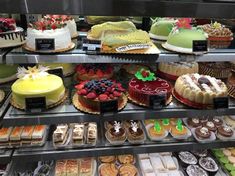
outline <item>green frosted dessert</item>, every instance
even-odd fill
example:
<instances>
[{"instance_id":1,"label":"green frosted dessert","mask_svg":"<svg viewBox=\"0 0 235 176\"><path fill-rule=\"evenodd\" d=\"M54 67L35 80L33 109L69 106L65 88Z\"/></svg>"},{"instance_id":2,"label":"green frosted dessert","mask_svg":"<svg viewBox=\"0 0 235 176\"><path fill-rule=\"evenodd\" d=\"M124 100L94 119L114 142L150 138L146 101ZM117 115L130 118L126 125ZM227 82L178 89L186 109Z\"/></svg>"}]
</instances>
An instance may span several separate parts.
<instances>
[{"instance_id":1,"label":"green frosted dessert","mask_svg":"<svg viewBox=\"0 0 235 176\"><path fill-rule=\"evenodd\" d=\"M231 176L235 176L235 171L231 171L233 172L230 172Z\"/></svg>"},{"instance_id":2,"label":"green frosted dessert","mask_svg":"<svg viewBox=\"0 0 235 176\"><path fill-rule=\"evenodd\" d=\"M228 163L226 165L225 163L225 168L229 171L235 171L235 168L232 164Z\"/></svg>"},{"instance_id":3,"label":"green frosted dessert","mask_svg":"<svg viewBox=\"0 0 235 176\"><path fill-rule=\"evenodd\" d=\"M219 159L220 162L224 164L228 164L229 162L228 158L227 157L223 157Z\"/></svg>"},{"instance_id":4,"label":"green frosted dessert","mask_svg":"<svg viewBox=\"0 0 235 176\"><path fill-rule=\"evenodd\" d=\"M224 157L224 155L222 151L222 150L219 149L217 150L212 151L214 152L215 156L219 158Z\"/></svg>"},{"instance_id":5,"label":"green frosted dessert","mask_svg":"<svg viewBox=\"0 0 235 176\"><path fill-rule=\"evenodd\" d=\"M16 76L18 65L10 65L0 64L0 84L15 80L16 78Z\"/></svg>"},{"instance_id":6,"label":"green frosted dessert","mask_svg":"<svg viewBox=\"0 0 235 176\"><path fill-rule=\"evenodd\" d=\"M149 32L150 38L158 40L167 40L168 36L172 30L176 21L172 19L161 19L159 20L152 25L150 30Z\"/></svg>"}]
</instances>

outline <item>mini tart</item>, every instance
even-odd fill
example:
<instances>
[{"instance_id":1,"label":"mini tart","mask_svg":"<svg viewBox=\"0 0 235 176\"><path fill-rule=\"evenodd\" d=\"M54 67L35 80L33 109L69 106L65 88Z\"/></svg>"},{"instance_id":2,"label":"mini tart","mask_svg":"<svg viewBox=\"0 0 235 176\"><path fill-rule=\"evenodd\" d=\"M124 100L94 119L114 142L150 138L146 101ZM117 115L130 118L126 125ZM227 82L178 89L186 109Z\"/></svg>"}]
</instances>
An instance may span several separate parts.
<instances>
[{"instance_id":1,"label":"mini tart","mask_svg":"<svg viewBox=\"0 0 235 176\"><path fill-rule=\"evenodd\" d=\"M186 171L188 175L189 176L208 176L207 172L197 165L189 165L186 170Z\"/></svg>"},{"instance_id":2,"label":"mini tart","mask_svg":"<svg viewBox=\"0 0 235 176\"><path fill-rule=\"evenodd\" d=\"M218 166L214 160L215 159L213 159L210 157L203 157L199 159L199 165L205 170L209 172L217 172L219 168L218 167Z\"/></svg>"},{"instance_id":3,"label":"mini tart","mask_svg":"<svg viewBox=\"0 0 235 176\"><path fill-rule=\"evenodd\" d=\"M208 121L202 125L204 126L202 127L205 127L209 130L213 132L216 132L217 128L215 124L214 125L213 121Z\"/></svg>"},{"instance_id":4,"label":"mini tart","mask_svg":"<svg viewBox=\"0 0 235 176\"><path fill-rule=\"evenodd\" d=\"M119 155L117 156L119 163L124 164L133 164L134 162L134 156L132 155Z\"/></svg>"},{"instance_id":5,"label":"mini tart","mask_svg":"<svg viewBox=\"0 0 235 176\"><path fill-rule=\"evenodd\" d=\"M170 131L172 127L171 122L170 124L170 120L169 119L169 123L164 122L163 118L161 122L162 122L162 127L166 129L168 131Z\"/></svg>"},{"instance_id":6,"label":"mini tart","mask_svg":"<svg viewBox=\"0 0 235 176\"><path fill-rule=\"evenodd\" d=\"M124 94L125 90L120 83L115 82L117 81L105 79L100 79L102 80L98 80L84 81L74 87L77 89L78 99L78 100L84 107L89 109L93 111L100 111L100 102L105 102L115 100L119 101L118 102L118 107L119 105L120 107L123 102Z\"/></svg>"},{"instance_id":7,"label":"mini tart","mask_svg":"<svg viewBox=\"0 0 235 176\"><path fill-rule=\"evenodd\" d=\"M212 120L214 124L218 127L222 125L223 125L223 121L221 119L214 117Z\"/></svg>"},{"instance_id":8,"label":"mini tart","mask_svg":"<svg viewBox=\"0 0 235 176\"><path fill-rule=\"evenodd\" d=\"M85 81L86 80L99 79L103 78L110 79L113 75L113 67L109 64L103 64L97 63L99 64L81 64L77 65L76 70L77 76L77 80L81 80Z\"/></svg>"},{"instance_id":9,"label":"mini tart","mask_svg":"<svg viewBox=\"0 0 235 176\"><path fill-rule=\"evenodd\" d=\"M197 158L191 153L187 151L181 151L183 152L179 152L178 156L181 161L186 164L193 164L191 165L197 164Z\"/></svg>"},{"instance_id":10,"label":"mini tart","mask_svg":"<svg viewBox=\"0 0 235 176\"><path fill-rule=\"evenodd\" d=\"M137 176L138 172L137 168L133 165L131 164L126 164L122 165L119 169L119 175L122 176Z\"/></svg>"},{"instance_id":11,"label":"mini tart","mask_svg":"<svg viewBox=\"0 0 235 176\"><path fill-rule=\"evenodd\" d=\"M171 129L171 133L175 136L180 136L178 135L182 136L180 135L186 135L187 133L187 127L186 127L182 125L182 131L179 130L177 126L175 126Z\"/></svg>"},{"instance_id":12,"label":"mini tart","mask_svg":"<svg viewBox=\"0 0 235 176\"><path fill-rule=\"evenodd\" d=\"M152 137L161 137L165 135L166 131L166 129L162 127L160 131L155 130L154 126L153 126L149 128L149 135Z\"/></svg>"},{"instance_id":13,"label":"mini tart","mask_svg":"<svg viewBox=\"0 0 235 176\"><path fill-rule=\"evenodd\" d=\"M141 125L139 120L126 120L124 123L125 128L127 128L131 127L132 122L133 123L136 123L138 126L139 128L140 126Z\"/></svg>"},{"instance_id":14,"label":"mini tart","mask_svg":"<svg viewBox=\"0 0 235 176\"><path fill-rule=\"evenodd\" d=\"M122 128L119 129L119 131L115 130L115 128L113 127L109 129L108 132L108 136L109 140L114 141L124 141L126 138L126 133L124 129Z\"/></svg>"},{"instance_id":15,"label":"mini tart","mask_svg":"<svg viewBox=\"0 0 235 176\"><path fill-rule=\"evenodd\" d=\"M134 140L132 141L139 140L144 140L144 131L139 127L137 127L137 128L132 126L128 128L128 133L127 133L129 141L130 140Z\"/></svg>"},{"instance_id":16,"label":"mini tart","mask_svg":"<svg viewBox=\"0 0 235 176\"><path fill-rule=\"evenodd\" d=\"M120 121L107 121L105 122L106 124L106 128L108 129L113 127L115 123L120 123L121 127L122 126L122 122Z\"/></svg>"},{"instance_id":17,"label":"mini tart","mask_svg":"<svg viewBox=\"0 0 235 176\"><path fill-rule=\"evenodd\" d=\"M196 136L200 139L209 139L211 135L211 132L208 128L204 127L198 127L200 128L196 128L195 131Z\"/></svg>"},{"instance_id":18,"label":"mini tart","mask_svg":"<svg viewBox=\"0 0 235 176\"><path fill-rule=\"evenodd\" d=\"M223 79L227 78L230 72L231 68L231 64L228 62L201 62L203 63L199 63L199 74L207 75L217 78Z\"/></svg>"},{"instance_id":19,"label":"mini tart","mask_svg":"<svg viewBox=\"0 0 235 176\"><path fill-rule=\"evenodd\" d=\"M220 128L219 126L217 131L218 133L217 134L222 136L223 137L229 137L233 136L234 132L233 131L230 127L226 126L220 126Z\"/></svg>"},{"instance_id":20,"label":"mini tart","mask_svg":"<svg viewBox=\"0 0 235 176\"><path fill-rule=\"evenodd\" d=\"M187 122L190 127L196 128L201 126L202 125L199 119L197 118L189 118L188 117Z\"/></svg>"},{"instance_id":21,"label":"mini tart","mask_svg":"<svg viewBox=\"0 0 235 176\"><path fill-rule=\"evenodd\" d=\"M103 164L102 164L99 170L100 174L100 176L118 176L118 170L115 164L113 163L105 163Z\"/></svg>"},{"instance_id":22,"label":"mini tart","mask_svg":"<svg viewBox=\"0 0 235 176\"><path fill-rule=\"evenodd\" d=\"M99 160L103 163L111 163L116 161L116 156L102 156L98 158L100 159Z\"/></svg>"}]
</instances>

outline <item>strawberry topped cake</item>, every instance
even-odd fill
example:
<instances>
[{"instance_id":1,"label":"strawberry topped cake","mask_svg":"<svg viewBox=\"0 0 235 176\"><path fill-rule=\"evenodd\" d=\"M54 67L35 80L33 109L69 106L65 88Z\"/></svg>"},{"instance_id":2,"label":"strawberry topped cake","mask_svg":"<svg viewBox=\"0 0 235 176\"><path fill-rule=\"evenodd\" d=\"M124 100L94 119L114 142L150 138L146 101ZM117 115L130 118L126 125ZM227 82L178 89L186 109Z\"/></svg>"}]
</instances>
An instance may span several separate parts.
<instances>
[{"instance_id":1,"label":"strawberry topped cake","mask_svg":"<svg viewBox=\"0 0 235 176\"><path fill-rule=\"evenodd\" d=\"M157 77L155 77L154 73L152 73L148 70L142 69L136 73L134 78L129 82L129 87L128 91L129 95L129 99L130 99L138 104L145 106L149 106L149 96L154 95L160 95L164 94L166 97L166 102L169 102L171 98L171 92L172 88L170 84L165 80Z\"/></svg>"},{"instance_id":2,"label":"strawberry topped cake","mask_svg":"<svg viewBox=\"0 0 235 176\"><path fill-rule=\"evenodd\" d=\"M73 44L71 41L71 38L69 30L66 24L62 22L54 21L47 21L43 20L45 21L40 21L36 22L33 24L29 24L27 31L26 48L26 49L35 51L36 49L37 51L36 45L36 41L39 39L53 39L54 41L54 50L57 51L62 51L66 50L71 49L71 48Z\"/></svg>"},{"instance_id":3,"label":"strawberry topped cake","mask_svg":"<svg viewBox=\"0 0 235 176\"><path fill-rule=\"evenodd\" d=\"M100 102L116 100L118 101L118 106L120 107L123 102L125 90L120 83L117 82L113 80L106 79L102 79L98 80L84 81L74 87L77 89L78 100L81 105L86 108L92 111L100 111Z\"/></svg>"},{"instance_id":4,"label":"strawberry topped cake","mask_svg":"<svg viewBox=\"0 0 235 176\"><path fill-rule=\"evenodd\" d=\"M0 48L10 47L15 46L22 45L25 41L24 33L23 29L16 26L16 23L14 19L10 18L0 18Z\"/></svg>"},{"instance_id":5,"label":"strawberry topped cake","mask_svg":"<svg viewBox=\"0 0 235 176\"><path fill-rule=\"evenodd\" d=\"M44 15L44 20L46 20L54 22L56 21L57 22L61 22L66 24L70 32L71 37L74 38L78 36L77 28L75 20L71 17L73 16L61 15L46 15L45 17Z\"/></svg>"},{"instance_id":6,"label":"strawberry topped cake","mask_svg":"<svg viewBox=\"0 0 235 176\"><path fill-rule=\"evenodd\" d=\"M112 77L113 75L113 66L110 64L101 64L97 63L99 64L81 64L77 65L76 69L77 75L77 80L88 80L97 79L106 78L108 79Z\"/></svg>"}]
</instances>

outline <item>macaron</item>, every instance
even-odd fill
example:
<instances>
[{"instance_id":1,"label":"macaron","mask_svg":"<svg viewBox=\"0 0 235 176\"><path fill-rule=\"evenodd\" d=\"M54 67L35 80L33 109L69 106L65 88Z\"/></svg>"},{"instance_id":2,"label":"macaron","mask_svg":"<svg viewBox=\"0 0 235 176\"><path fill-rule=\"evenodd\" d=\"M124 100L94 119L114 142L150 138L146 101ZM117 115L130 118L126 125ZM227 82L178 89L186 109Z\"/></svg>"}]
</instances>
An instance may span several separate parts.
<instances>
[{"instance_id":1,"label":"macaron","mask_svg":"<svg viewBox=\"0 0 235 176\"><path fill-rule=\"evenodd\" d=\"M223 152L224 155L227 156L231 156L232 154L230 150L226 149L224 149Z\"/></svg>"},{"instance_id":2,"label":"macaron","mask_svg":"<svg viewBox=\"0 0 235 176\"><path fill-rule=\"evenodd\" d=\"M234 148L230 150L231 153L234 157L235 155L235 149Z\"/></svg>"},{"instance_id":3,"label":"macaron","mask_svg":"<svg viewBox=\"0 0 235 176\"><path fill-rule=\"evenodd\" d=\"M227 163L226 165L225 163L225 168L229 171L235 171L235 169L234 165L233 165L229 163Z\"/></svg>"},{"instance_id":4,"label":"macaron","mask_svg":"<svg viewBox=\"0 0 235 176\"><path fill-rule=\"evenodd\" d=\"M229 156L228 159L230 163L234 164L235 162L235 157L233 156Z\"/></svg>"},{"instance_id":5,"label":"macaron","mask_svg":"<svg viewBox=\"0 0 235 176\"><path fill-rule=\"evenodd\" d=\"M215 150L214 152L215 156L219 158L224 157L224 155L222 151L223 150Z\"/></svg>"},{"instance_id":6,"label":"macaron","mask_svg":"<svg viewBox=\"0 0 235 176\"><path fill-rule=\"evenodd\" d=\"M229 163L229 161L227 157L222 157L218 160L222 163L225 164Z\"/></svg>"},{"instance_id":7,"label":"macaron","mask_svg":"<svg viewBox=\"0 0 235 176\"><path fill-rule=\"evenodd\" d=\"M231 176L235 176L235 171L232 171L230 172Z\"/></svg>"}]
</instances>

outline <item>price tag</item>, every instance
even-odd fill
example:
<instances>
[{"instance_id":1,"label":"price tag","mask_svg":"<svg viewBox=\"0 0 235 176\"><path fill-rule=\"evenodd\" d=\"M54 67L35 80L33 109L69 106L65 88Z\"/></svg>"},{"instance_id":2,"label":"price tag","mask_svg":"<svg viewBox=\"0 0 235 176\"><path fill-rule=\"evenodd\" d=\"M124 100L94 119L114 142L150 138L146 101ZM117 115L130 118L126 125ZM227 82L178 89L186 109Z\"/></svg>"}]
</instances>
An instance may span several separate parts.
<instances>
[{"instance_id":1,"label":"price tag","mask_svg":"<svg viewBox=\"0 0 235 176\"><path fill-rule=\"evenodd\" d=\"M62 80L64 76L63 75L63 67L56 67L58 68L48 70L48 73L56 75L62 78Z\"/></svg>"},{"instance_id":2,"label":"price tag","mask_svg":"<svg viewBox=\"0 0 235 176\"><path fill-rule=\"evenodd\" d=\"M26 111L33 112L41 112L46 109L46 98L44 97L34 97L30 98L26 98L25 101L26 107Z\"/></svg>"},{"instance_id":3,"label":"price tag","mask_svg":"<svg viewBox=\"0 0 235 176\"><path fill-rule=\"evenodd\" d=\"M112 101L108 101L100 102L100 113L103 114L108 114L106 113L110 114L118 112L118 101L116 100L110 100Z\"/></svg>"},{"instance_id":4,"label":"price tag","mask_svg":"<svg viewBox=\"0 0 235 176\"><path fill-rule=\"evenodd\" d=\"M84 38L83 41L83 50L86 51L100 51L101 49L101 41L99 40L90 40L86 38Z\"/></svg>"},{"instance_id":5,"label":"price tag","mask_svg":"<svg viewBox=\"0 0 235 176\"><path fill-rule=\"evenodd\" d=\"M213 101L214 104L214 108L216 109L223 108L228 108L228 97L217 97L213 99L214 103Z\"/></svg>"},{"instance_id":6,"label":"price tag","mask_svg":"<svg viewBox=\"0 0 235 176\"><path fill-rule=\"evenodd\" d=\"M49 50L55 50L55 40L51 38L52 39L35 39L35 43L36 47L35 45L36 50L42 50L40 51L46 50L44 51Z\"/></svg>"},{"instance_id":7,"label":"price tag","mask_svg":"<svg viewBox=\"0 0 235 176\"><path fill-rule=\"evenodd\" d=\"M193 43L193 52L207 52L208 50L208 44L207 40L194 40Z\"/></svg>"},{"instance_id":8,"label":"price tag","mask_svg":"<svg viewBox=\"0 0 235 176\"><path fill-rule=\"evenodd\" d=\"M166 101L166 94L161 94L159 95L150 95L149 98L149 107L153 109L158 109L163 107L164 105L165 107Z\"/></svg>"}]
</instances>

